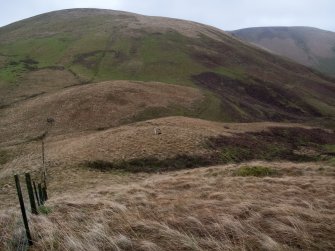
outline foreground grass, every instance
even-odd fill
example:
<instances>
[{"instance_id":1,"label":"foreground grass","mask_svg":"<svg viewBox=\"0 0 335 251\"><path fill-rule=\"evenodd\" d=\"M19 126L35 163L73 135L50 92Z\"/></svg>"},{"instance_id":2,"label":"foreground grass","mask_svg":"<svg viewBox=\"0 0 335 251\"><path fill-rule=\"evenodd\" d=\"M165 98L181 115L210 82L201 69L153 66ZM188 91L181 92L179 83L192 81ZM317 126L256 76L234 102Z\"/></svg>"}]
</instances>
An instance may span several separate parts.
<instances>
[{"instance_id":1,"label":"foreground grass","mask_svg":"<svg viewBox=\"0 0 335 251\"><path fill-rule=\"evenodd\" d=\"M204 168L160 174L145 174L145 179L140 179L136 176L94 172L80 169L55 175L49 189L54 192L46 206L52 210L48 215L30 216L32 236L35 242L31 250L331 250L335 248L334 201L335 183L333 176L335 171L333 167L310 163L306 164L256 162L240 165L233 165ZM12 240L19 240L19 228L14 223L20 220L19 215L16 210L9 212L1 211L0 216L0 250L11 249L13 244ZM284 175L260 178L251 176L243 177L234 175L234 171L247 167L257 169L261 166L279 171ZM71 188L74 183L78 189Z\"/></svg>"}]
</instances>

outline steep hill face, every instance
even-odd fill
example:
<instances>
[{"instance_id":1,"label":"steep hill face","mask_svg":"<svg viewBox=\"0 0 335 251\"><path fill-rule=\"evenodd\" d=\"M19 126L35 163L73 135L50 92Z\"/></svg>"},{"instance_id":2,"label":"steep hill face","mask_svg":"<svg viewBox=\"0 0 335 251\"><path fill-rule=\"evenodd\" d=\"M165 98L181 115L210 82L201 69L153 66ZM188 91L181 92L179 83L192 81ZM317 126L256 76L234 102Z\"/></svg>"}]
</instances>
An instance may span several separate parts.
<instances>
[{"instance_id":1,"label":"steep hill face","mask_svg":"<svg viewBox=\"0 0 335 251\"><path fill-rule=\"evenodd\" d=\"M198 88L206 97L206 112L194 116L207 119L228 121L291 120L312 120L319 118L333 117L335 113L335 81L304 66L292 62L242 42L218 29L193 22L159 17L151 17L117 11L90 9L73 9L48 13L34 17L0 28L0 104L5 114L17 103L44 98L51 93L59 92L66 87L78 88L81 84L94 83L109 80L126 80L157 81ZM73 108L80 109L80 105Z\"/></svg>"},{"instance_id":2,"label":"steep hill face","mask_svg":"<svg viewBox=\"0 0 335 251\"><path fill-rule=\"evenodd\" d=\"M233 31L232 34L245 41L250 42L262 47L270 50L278 54L289 58L299 63L313 67L325 73L335 76L335 33L333 32L307 27L260 27L258 28L250 28Z\"/></svg>"}]
</instances>

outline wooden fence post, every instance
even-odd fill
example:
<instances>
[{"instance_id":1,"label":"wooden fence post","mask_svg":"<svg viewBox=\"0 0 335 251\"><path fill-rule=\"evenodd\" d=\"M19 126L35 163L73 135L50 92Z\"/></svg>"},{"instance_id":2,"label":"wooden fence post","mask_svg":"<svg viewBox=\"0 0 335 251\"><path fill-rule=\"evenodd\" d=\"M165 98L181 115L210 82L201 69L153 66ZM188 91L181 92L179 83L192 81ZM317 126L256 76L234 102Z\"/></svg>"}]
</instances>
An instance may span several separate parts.
<instances>
[{"instance_id":1,"label":"wooden fence post","mask_svg":"<svg viewBox=\"0 0 335 251\"><path fill-rule=\"evenodd\" d=\"M44 180L44 187L45 197L45 201L49 200L48 199L47 188L46 180Z\"/></svg>"},{"instance_id":2,"label":"wooden fence post","mask_svg":"<svg viewBox=\"0 0 335 251\"><path fill-rule=\"evenodd\" d=\"M33 244L32 239L30 233L27 216L26 213L23 198L21 189L20 184L19 177L17 174L13 177L15 178L16 187L19 200L21 211L24 223L26 234L28 240L28 244L31 245Z\"/></svg>"},{"instance_id":3,"label":"wooden fence post","mask_svg":"<svg viewBox=\"0 0 335 251\"><path fill-rule=\"evenodd\" d=\"M35 201L33 189L31 179L31 177L29 173L25 173L25 178L28 192L30 204L31 206L31 212L36 215L37 214L38 214L36 206L36 202Z\"/></svg>"},{"instance_id":4,"label":"wooden fence post","mask_svg":"<svg viewBox=\"0 0 335 251\"><path fill-rule=\"evenodd\" d=\"M43 167L42 174L42 179L44 183L44 185L46 185L46 181L47 177L45 176L47 176L45 163L45 147L44 140L47 134L47 132L46 132L43 137L42 140L42 169Z\"/></svg>"},{"instance_id":5,"label":"wooden fence post","mask_svg":"<svg viewBox=\"0 0 335 251\"><path fill-rule=\"evenodd\" d=\"M42 187L44 198L44 200L47 201L48 199L47 194L47 190L45 186Z\"/></svg>"},{"instance_id":6,"label":"wooden fence post","mask_svg":"<svg viewBox=\"0 0 335 251\"><path fill-rule=\"evenodd\" d=\"M44 198L41 184L39 182L38 184L38 188L39 194L41 205L44 205Z\"/></svg>"},{"instance_id":7,"label":"wooden fence post","mask_svg":"<svg viewBox=\"0 0 335 251\"><path fill-rule=\"evenodd\" d=\"M36 186L35 181L33 181L33 185L34 191L38 206L42 205L41 204L40 199L38 195L38 191Z\"/></svg>"}]
</instances>

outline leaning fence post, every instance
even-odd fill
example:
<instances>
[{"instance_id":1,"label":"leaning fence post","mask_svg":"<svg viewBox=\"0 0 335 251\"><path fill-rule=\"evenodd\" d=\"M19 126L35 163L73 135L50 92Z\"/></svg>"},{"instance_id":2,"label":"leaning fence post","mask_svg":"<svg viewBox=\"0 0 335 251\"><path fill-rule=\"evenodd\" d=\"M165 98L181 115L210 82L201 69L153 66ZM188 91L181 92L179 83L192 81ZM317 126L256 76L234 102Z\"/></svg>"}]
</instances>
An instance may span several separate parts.
<instances>
[{"instance_id":1,"label":"leaning fence post","mask_svg":"<svg viewBox=\"0 0 335 251\"><path fill-rule=\"evenodd\" d=\"M34 214L38 214L36 206L36 203L34 197L33 189L31 179L31 177L29 173L25 173L25 178L28 192L30 204L31 206L31 212Z\"/></svg>"},{"instance_id":2,"label":"leaning fence post","mask_svg":"<svg viewBox=\"0 0 335 251\"><path fill-rule=\"evenodd\" d=\"M38 188L39 194L41 205L44 205L44 198L41 184L39 182L38 184Z\"/></svg>"},{"instance_id":3,"label":"leaning fence post","mask_svg":"<svg viewBox=\"0 0 335 251\"><path fill-rule=\"evenodd\" d=\"M20 184L19 177L16 173L16 175L14 175L16 186L18 196L21 210L22 215L24 223L26 234L28 240L28 244L31 245L33 244L32 239L30 233L27 216L26 213L23 198L21 189Z\"/></svg>"},{"instance_id":4,"label":"leaning fence post","mask_svg":"<svg viewBox=\"0 0 335 251\"><path fill-rule=\"evenodd\" d=\"M44 187L42 187L42 189L44 197L44 201L47 201L48 199L47 193L47 189L44 185Z\"/></svg>"},{"instance_id":5,"label":"leaning fence post","mask_svg":"<svg viewBox=\"0 0 335 251\"><path fill-rule=\"evenodd\" d=\"M48 199L47 188L46 180L44 180L44 189L43 187L45 197L45 201L49 200Z\"/></svg>"},{"instance_id":6,"label":"leaning fence post","mask_svg":"<svg viewBox=\"0 0 335 251\"><path fill-rule=\"evenodd\" d=\"M40 199L38 195L38 191L36 186L35 181L33 181L33 185L34 191L38 206L42 205L41 204Z\"/></svg>"}]
</instances>

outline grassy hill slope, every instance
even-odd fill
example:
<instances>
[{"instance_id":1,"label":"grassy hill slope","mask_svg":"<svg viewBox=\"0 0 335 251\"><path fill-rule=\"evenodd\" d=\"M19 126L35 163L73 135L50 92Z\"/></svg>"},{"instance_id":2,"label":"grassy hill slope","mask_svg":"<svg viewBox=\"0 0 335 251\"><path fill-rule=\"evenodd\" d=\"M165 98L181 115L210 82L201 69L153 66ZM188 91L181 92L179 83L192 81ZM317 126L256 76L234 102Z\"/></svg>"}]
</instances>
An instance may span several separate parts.
<instances>
[{"instance_id":1,"label":"grassy hill slope","mask_svg":"<svg viewBox=\"0 0 335 251\"><path fill-rule=\"evenodd\" d=\"M109 128L136 121L171 115L200 116L207 114L207 106L203 105L207 102L207 97L197 89L190 87L180 86L155 82L111 81L96 83L70 87L54 92L41 95L15 104L4 109L0 109L0 145L15 144L21 142L28 142L38 139L48 128L46 118L51 117L56 121L50 131L51 135L64 135L89 131L100 131Z\"/></svg>"},{"instance_id":2,"label":"grassy hill slope","mask_svg":"<svg viewBox=\"0 0 335 251\"><path fill-rule=\"evenodd\" d=\"M284 56L302 64L313 67L327 74L335 76L335 33L319 29L307 27L261 27L257 28L250 28L233 31L232 34L243 40L247 41L268 49L280 55Z\"/></svg>"},{"instance_id":3,"label":"grassy hill slope","mask_svg":"<svg viewBox=\"0 0 335 251\"><path fill-rule=\"evenodd\" d=\"M271 122L237 123L214 122L209 120L227 121L296 120L314 122L334 119L335 89L334 80L304 66L292 62L240 41L215 28L187 21L155 17L149 17L123 12L89 9L77 9L53 12L34 17L0 28L0 250L26 250L26 241L12 173L20 174L22 187L33 241L32 250L257 250L332 250L334 246L334 170L335 132L296 123ZM49 132L44 141L45 166L47 170L48 200L37 215L31 214L23 173L30 172L34 181L44 183L41 179L42 164L41 137L48 128ZM53 127L47 127L46 120L49 116L55 119ZM161 130L160 134L155 133L156 128Z\"/></svg>"},{"instance_id":4,"label":"grassy hill slope","mask_svg":"<svg viewBox=\"0 0 335 251\"><path fill-rule=\"evenodd\" d=\"M42 94L56 91L68 86L116 79L150 81L156 81L196 87L210 93L207 104L213 108L206 118L229 121L286 120L297 120L330 117L334 116L335 91L334 80L303 66L291 62L246 44L218 29L193 22L159 17L151 17L122 12L92 9L74 9L48 13L34 17L0 28L0 106L5 107L17 102L35 97Z\"/></svg>"},{"instance_id":5,"label":"grassy hill slope","mask_svg":"<svg viewBox=\"0 0 335 251\"><path fill-rule=\"evenodd\" d=\"M258 159L267 160L313 161L330 160L333 153L333 148L335 144L335 133L330 130L323 130L306 126L300 124L268 122L242 123L221 123L180 116L148 120L110 128L93 130L101 118L95 117L88 119L89 124L83 123L82 127L90 128L92 130L82 130L79 134L77 128L75 133L68 133L73 127L62 127L63 123L52 129L46 141L48 164L50 169L61 167L81 167L107 171L122 170L134 172L145 171L152 172L196 167L227 163L231 163ZM16 142L2 142L0 150L8 156L1 167L0 178L8 177L13 170L38 170L41 164L40 141L36 140L27 140L22 144L13 144ZM162 134L155 134L155 128L159 128ZM116 123L118 114L113 115Z\"/></svg>"},{"instance_id":6,"label":"grassy hill slope","mask_svg":"<svg viewBox=\"0 0 335 251\"><path fill-rule=\"evenodd\" d=\"M181 117L169 117L130 124L97 132L86 132L81 135L70 135L51 137L46 140L48 175L48 187L49 199L40 215L28 214L34 250L90 250L94 249L115 250L225 250L253 249L276 250L331 250L334 245L334 159L326 159L326 152L332 147L334 155L335 133L301 125L269 122L249 123L219 123ZM41 164L40 142L34 142L3 148L10 156L6 164L0 166L0 228L0 250L22 249L24 242L24 231L12 176L13 172L30 171L35 181L40 177L39 169ZM291 160L328 160L323 162L295 163L286 161ZM161 127L161 135L154 134L154 127ZM210 165L228 163L223 167ZM29 205L26 191L24 191L27 205ZM208 167L191 169L200 165ZM190 170L173 170L186 168Z\"/></svg>"}]
</instances>

